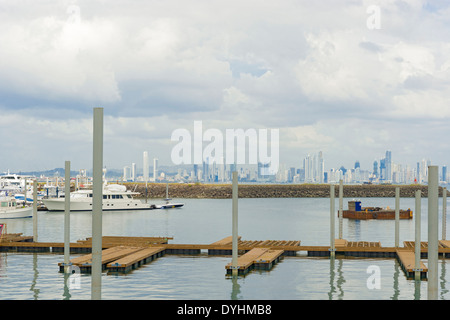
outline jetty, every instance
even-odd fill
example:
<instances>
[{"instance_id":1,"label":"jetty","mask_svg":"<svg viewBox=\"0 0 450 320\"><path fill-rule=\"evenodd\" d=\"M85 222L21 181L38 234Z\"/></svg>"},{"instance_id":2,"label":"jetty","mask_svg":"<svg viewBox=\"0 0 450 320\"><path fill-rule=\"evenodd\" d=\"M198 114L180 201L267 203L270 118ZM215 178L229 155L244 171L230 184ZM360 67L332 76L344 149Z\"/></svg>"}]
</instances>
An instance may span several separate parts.
<instances>
[{"instance_id":1,"label":"jetty","mask_svg":"<svg viewBox=\"0 0 450 320\"><path fill-rule=\"evenodd\" d=\"M109 273L127 273L151 262L168 254L183 254L192 255L205 254L213 256L228 256L232 254L232 236L227 237L209 244L182 244L168 243L174 237L142 237L120 236L102 236L102 271ZM304 245L298 240L243 240L239 237L238 247L239 255L237 267L239 275L246 275L253 270L264 270L269 271L286 257L300 257L302 252L306 253L306 257L330 257L330 246L316 246ZM344 239L335 239L335 257L386 258L392 258L397 259L407 278L410 279L414 277L415 246L413 241L403 241L403 247L383 247L380 242L356 241L348 241ZM32 238L18 234L5 235L0 242L0 252L41 252L61 254L64 252L64 243L54 242L33 242ZM80 255L70 260L70 265L78 267L81 273L91 273L92 261L92 238L87 238L70 244L70 253ZM450 258L450 241L442 240L439 243L439 254L444 258ZM428 242L421 242L421 259L427 259ZM422 261L420 269L422 280L427 278L428 268ZM230 263L225 266L226 275L231 274L233 268ZM58 265L59 272L63 272L65 265L61 261Z\"/></svg>"}]
</instances>

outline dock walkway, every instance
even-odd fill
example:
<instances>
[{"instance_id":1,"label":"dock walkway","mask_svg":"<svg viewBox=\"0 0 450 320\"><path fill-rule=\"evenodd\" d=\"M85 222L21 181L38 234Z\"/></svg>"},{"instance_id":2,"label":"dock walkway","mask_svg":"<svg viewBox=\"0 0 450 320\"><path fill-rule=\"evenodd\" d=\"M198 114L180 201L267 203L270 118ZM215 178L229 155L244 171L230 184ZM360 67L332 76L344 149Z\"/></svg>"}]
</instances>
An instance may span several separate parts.
<instances>
[{"instance_id":1,"label":"dock walkway","mask_svg":"<svg viewBox=\"0 0 450 320\"><path fill-rule=\"evenodd\" d=\"M281 259L284 250L274 250L263 248L255 248L242 255L238 258L237 263L238 274L246 274L254 268L269 270L273 267L273 265ZM226 265L227 274L231 274L233 269L232 263L228 263L230 264Z\"/></svg>"},{"instance_id":2,"label":"dock walkway","mask_svg":"<svg viewBox=\"0 0 450 320\"><path fill-rule=\"evenodd\" d=\"M122 236L118 237L104 236L102 240L102 265L103 270L115 270L114 272L128 272L165 254L200 254L205 251L210 255L232 255L232 237L228 237L209 244L176 244L168 243L169 237L128 237ZM261 240L253 241L243 240L239 236L238 247L239 260L246 261L243 257L254 249L258 249L252 253L253 257L249 263L242 263L243 269L251 270L257 268L269 270L285 256L297 256L299 252L306 252L308 257L330 257L330 246L323 245L309 246L301 245L301 241L267 240ZM383 247L379 242L357 241L348 241L344 239L335 239L335 250L336 256L342 256L381 258L396 258L403 267L407 276L411 271L410 262L414 254L414 241L405 241L403 247ZM0 241L0 252L51 252L60 254L64 252L64 243L58 242L32 242L29 237L25 237L19 234L13 234L3 239L7 241ZM70 254L84 254L71 260L72 264L80 267L83 272L90 272L92 255L92 239L88 238L70 244ZM450 258L450 240L440 240L438 249L439 255L445 258ZM428 246L426 242L421 242L421 259L426 259ZM421 264L424 274L428 271L425 266ZM59 263L59 269L64 270L64 264ZM258 256L254 256L255 252L262 253ZM405 251L411 252L406 255Z\"/></svg>"}]
</instances>

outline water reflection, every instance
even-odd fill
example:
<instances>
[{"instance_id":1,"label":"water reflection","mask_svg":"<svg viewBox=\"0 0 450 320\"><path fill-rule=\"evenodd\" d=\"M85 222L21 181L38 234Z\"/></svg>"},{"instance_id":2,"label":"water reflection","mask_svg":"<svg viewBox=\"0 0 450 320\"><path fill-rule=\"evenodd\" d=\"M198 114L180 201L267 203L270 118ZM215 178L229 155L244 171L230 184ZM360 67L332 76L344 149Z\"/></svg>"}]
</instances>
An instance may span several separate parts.
<instances>
[{"instance_id":1,"label":"water reflection","mask_svg":"<svg viewBox=\"0 0 450 320\"><path fill-rule=\"evenodd\" d=\"M449 293L448 292L445 285L446 285L446 281L445 277L446 273L446 267L445 258L442 259L441 268L441 272L440 281L441 279L440 285L441 289L440 291L441 299L444 300L445 294ZM445 254L444 255L445 257Z\"/></svg>"},{"instance_id":2,"label":"water reflection","mask_svg":"<svg viewBox=\"0 0 450 320\"><path fill-rule=\"evenodd\" d=\"M400 266L397 260L396 259L394 264L393 285L393 296L390 298L393 300L398 300L400 293L399 286L399 282Z\"/></svg>"},{"instance_id":3,"label":"water reflection","mask_svg":"<svg viewBox=\"0 0 450 320\"><path fill-rule=\"evenodd\" d=\"M36 288L37 280L39 274L38 267L38 253L33 253L33 259L32 263L33 269L33 278L30 289L33 293L33 296L34 300L38 300L40 291L40 289Z\"/></svg>"},{"instance_id":4,"label":"water reflection","mask_svg":"<svg viewBox=\"0 0 450 320\"><path fill-rule=\"evenodd\" d=\"M232 276L231 281L232 279L232 287L231 296L231 300L239 300L239 299L238 295L241 293L240 288L240 286L238 282L238 276Z\"/></svg>"},{"instance_id":5,"label":"water reflection","mask_svg":"<svg viewBox=\"0 0 450 320\"><path fill-rule=\"evenodd\" d=\"M342 286L345 282L345 280L343 276L342 265L343 267L343 259L337 259L338 268L337 269L337 276L336 285L334 284L335 282L335 278L336 274L335 270L336 258L334 257L330 257L330 280L329 282L330 290L328 293L328 298L329 300L333 300L333 294L337 294L337 299L342 300L344 295L344 292Z\"/></svg>"}]
</instances>

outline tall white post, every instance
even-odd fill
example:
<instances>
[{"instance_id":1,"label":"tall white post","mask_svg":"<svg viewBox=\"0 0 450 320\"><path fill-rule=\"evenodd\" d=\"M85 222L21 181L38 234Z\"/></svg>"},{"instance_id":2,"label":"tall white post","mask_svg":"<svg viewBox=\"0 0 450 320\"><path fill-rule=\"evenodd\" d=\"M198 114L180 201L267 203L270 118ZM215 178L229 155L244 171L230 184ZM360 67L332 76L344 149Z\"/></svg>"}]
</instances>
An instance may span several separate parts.
<instances>
[{"instance_id":1,"label":"tall white post","mask_svg":"<svg viewBox=\"0 0 450 320\"><path fill-rule=\"evenodd\" d=\"M237 275L238 273L237 265L238 255L238 175L237 171L233 171L232 176L232 275Z\"/></svg>"},{"instance_id":2,"label":"tall white post","mask_svg":"<svg viewBox=\"0 0 450 320\"><path fill-rule=\"evenodd\" d=\"M330 186L330 257L334 257L335 255L335 187L332 183Z\"/></svg>"},{"instance_id":3,"label":"tall white post","mask_svg":"<svg viewBox=\"0 0 450 320\"><path fill-rule=\"evenodd\" d=\"M342 239L343 237L343 181L341 178L339 188L339 239Z\"/></svg>"},{"instance_id":4,"label":"tall white post","mask_svg":"<svg viewBox=\"0 0 450 320\"><path fill-rule=\"evenodd\" d=\"M37 221L38 223L37 208L37 192L38 186L36 178L33 182L33 242L37 242L38 240L38 226Z\"/></svg>"},{"instance_id":5,"label":"tall white post","mask_svg":"<svg viewBox=\"0 0 450 320\"><path fill-rule=\"evenodd\" d=\"M93 195L92 226L92 263L91 300L97 300L101 299L101 295L102 253L102 212L103 184L102 177L103 155L103 108L94 108L93 135Z\"/></svg>"},{"instance_id":6,"label":"tall white post","mask_svg":"<svg viewBox=\"0 0 450 320\"><path fill-rule=\"evenodd\" d=\"M446 240L446 220L447 202L447 190L444 186L443 191L443 201L442 220L442 240Z\"/></svg>"},{"instance_id":7,"label":"tall white post","mask_svg":"<svg viewBox=\"0 0 450 320\"><path fill-rule=\"evenodd\" d=\"M429 166L428 169L428 300L438 300L438 166Z\"/></svg>"},{"instance_id":8,"label":"tall white post","mask_svg":"<svg viewBox=\"0 0 450 320\"><path fill-rule=\"evenodd\" d=\"M66 271L70 263L70 161L65 161L65 203L64 226L64 260Z\"/></svg>"},{"instance_id":9,"label":"tall white post","mask_svg":"<svg viewBox=\"0 0 450 320\"><path fill-rule=\"evenodd\" d=\"M419 281L421 274L420 266L421 256L421 190L417 190L415 194L415 279Z\"/></svg>"},{"instance_id":10,"label":"tall white post","mask_svg":"<svg viewBox=\"0 0 450 320\"><path fill-rule=\"evenodd\" d=\"M399 216L400 208L400 189L401 188L397 187L395 189L395 247L399 247Z\"/></svg>"}]
</instances>

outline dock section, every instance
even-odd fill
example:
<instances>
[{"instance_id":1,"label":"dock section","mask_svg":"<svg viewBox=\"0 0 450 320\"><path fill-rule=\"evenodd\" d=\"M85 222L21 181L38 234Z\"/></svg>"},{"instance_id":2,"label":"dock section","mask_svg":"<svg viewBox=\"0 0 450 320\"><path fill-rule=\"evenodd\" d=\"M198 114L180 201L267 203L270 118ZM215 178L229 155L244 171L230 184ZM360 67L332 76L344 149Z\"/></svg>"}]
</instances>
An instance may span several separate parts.
<instances>
[{"instance_id":1,"label":"dock section","mask_svg":"<svg viewBox=\"0 0 450 320\"><path fill-rule=\"evenodd\" d=\"M408 279L413 279L415 276L415 253L412 251L403 249L399 249L396 253L397 253L397 260L398 260L401 267L405 274ZM420 266L419 269L421 277L421 279L423 279L427 278L428 269L423 262L420 262Z\"/></svg>"},{"instance_id":2,"label":"dock section","mask_svg":"<svg viewBox=\"0 0 450 320\"><path fill-rule=\"evenodd\" d=\"M127 273L134 269L135 269L156 259L160 257L164 254L165 249L161 247L153 247L151 248L145 248L107 264L107 268L109 272Z\"/></svg>"}]
</instances>

